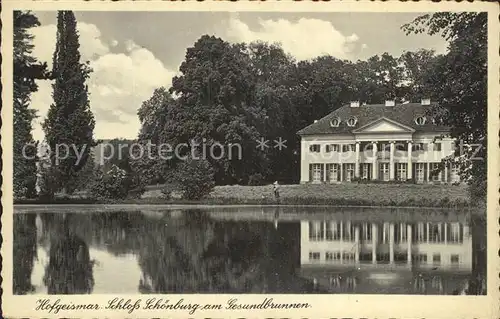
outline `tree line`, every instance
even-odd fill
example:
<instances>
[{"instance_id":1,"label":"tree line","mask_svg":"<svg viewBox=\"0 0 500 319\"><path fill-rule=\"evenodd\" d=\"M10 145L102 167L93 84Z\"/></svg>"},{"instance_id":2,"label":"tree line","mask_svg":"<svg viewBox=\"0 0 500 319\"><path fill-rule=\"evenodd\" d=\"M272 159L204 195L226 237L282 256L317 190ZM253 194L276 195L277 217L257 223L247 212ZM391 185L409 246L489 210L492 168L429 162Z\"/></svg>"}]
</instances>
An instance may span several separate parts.
<instances>
[{"instance_id":1,"label":"tree line","mask_svg":"<svg viewBox=\"0 0 500 319\"><path fill-rule=\"evenodd\" d=\"M138 110L141 129L135 142L146 145L196 143L195 152L202 153L216 143L227 147L236 143L242 147L242 158L230 158L182 161L175 158L168 160L147 158L125 159L126 165L115 164L128 180L129 188L150 184L161 183L201 185L203 190L215 185L237 184L258 185L278 180L284 183L296 183L299 179L300 143L296 132L351 100L358 100L362 103L381 103L388 98L400 102L430 98L438 102L448 111L440 115L444 123L452 127L451 135L470 144L479 143L483 145L480 156L486 156L486 127L487 53L486 13L435 13L418 17L401 28L408 34L421 33L440 34L449 41L449 50L445 55L423 49L394 56L387 53L374 56L364 61L348 61L326 55L305 61L298 61L276 44L261 42L235 44L214 36L204 35L186 50L185 58L170 86L157 88ZM29 104L29 95L36 90L35 79L53 78L53 101L43 127L49 146L64 142L79 145L95 145L93 134L95 122L91 111L85 82L92 69L80 60L76 20L72 11L59 11L58 16L58 36L52 71L31 56L32 43L27 29L39 24L33 13L20 12L15 14L15 52L14 56L15 87L19 87L14 96L15 150L16 165L14 175L15 193L20 196L32 197L34 184L30 178L36 170L35 161L19 157L21 145L32 141L31 122L35 115ZM80 187L82 173L93 155L86 148L83 159L77 166L75 153L56 167L52 165L46 181L56 181L51 188L72 192ZM462 173L474 188L473 194L484 197L486 181L486 161L469 161L471 154L465 154ZM101 168L95 174L100 181L117 182ZM271 147L263 151L256 148L256 141L261 138L271 141ZM32 70L28 77L33 85L22 85L26 75L20 71L26 66ZM272 147L272 140L286 140L286 148L279 150ZM203 183L190 180L194 176Z\"/></svg>"}]
</instances>

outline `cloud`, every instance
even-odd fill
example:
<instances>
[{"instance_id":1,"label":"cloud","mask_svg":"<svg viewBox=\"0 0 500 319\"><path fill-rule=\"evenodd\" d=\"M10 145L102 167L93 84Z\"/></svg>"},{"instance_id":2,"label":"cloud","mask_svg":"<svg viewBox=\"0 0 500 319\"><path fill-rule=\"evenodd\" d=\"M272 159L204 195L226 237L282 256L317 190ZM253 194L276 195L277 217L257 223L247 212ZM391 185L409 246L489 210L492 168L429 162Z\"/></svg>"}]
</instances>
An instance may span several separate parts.
<instances>
[{"instance_id":1,"label":"cloud","mask_svg":"<svg viewBox=\"0 0 500 319\"><path fill-rule=\"evenodd\" d=\"M238 42L250 42L259 40L269 42L280 43L285 51L299 60L307 60L319 56L328 54L341 59L347 59L351 57L351 52L353 47L358 42L359 38L356 34L344 35L333 26L330 22L322 20L302 18L295 22L283 19L273 20L259 20L259 30L251 30L249 26L240 20L237 16L233 16L229 21L225 36L231 41Z\"/></svg>"},{"instance_id":2,"label":"cloud","mask_svg":"<svg viewBox=\"0 0 500 319\"><path fill-rule=\"evenodd\" d=\"M157 59L153 53L129 40L125 42L126 53L111 53L109 48L119 44L114 40L107 44L102 40L100 31L95 25L78 22L78 29L80 36L80 50L82 57L82 61L89 60L93 71L88 80L90 106L96 119L95 138L111 138L116 137L135 138L140 128L137 112L143 101L149 98L155 89L161 86L170 86L172 77L177 73L166 68L161 61ZM42 61L51 61L55 47L56 25L48 25L33 29L35 47L33 54ZM38 110L39 117L35 122L34 133L35 139L43 139L41 124L45 118L52 100L52 90L50 81L38 81L39 89L32 97L32 107Z\"/></svg>"},{"instance_id":3,"label":"cloud","mask_svg":"<svg viewBox=\"0 0 500 319\"><path fill-rule=\"evenodd\" d=\"M80 21L77 26L79 37L81 58L82 62L91 60L99 56L106 55L109 51L109 47L102 41L100 30L93 24L88 24ZM51 67L55 45L56 25L52 24L33 28L31 31L35 38L34 41L35 46L33 50L33 55L37 57L42 61L46 61Z\"/></svg>"}]
</instances>

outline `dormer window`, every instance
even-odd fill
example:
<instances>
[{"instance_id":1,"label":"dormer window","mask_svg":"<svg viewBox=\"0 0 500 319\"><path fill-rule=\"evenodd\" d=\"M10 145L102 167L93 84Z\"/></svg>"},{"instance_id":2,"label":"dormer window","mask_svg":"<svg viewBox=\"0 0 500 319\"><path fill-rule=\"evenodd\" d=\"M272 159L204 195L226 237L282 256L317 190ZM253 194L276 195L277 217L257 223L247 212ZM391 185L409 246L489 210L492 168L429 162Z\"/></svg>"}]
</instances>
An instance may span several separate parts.
<instances>
[{"instance_id":1,"label":"dormer window","mask_svg":"<svg viewBox=\"0 0 500 319\"><path fill-rule=\"evenodd\" d=\"M426 122L426 117L424 116L419 116L415 118L415 123L418 125L424 125Z\"/></svg>"},{"instance_id":2,"label":"dormer window","mask_svg":"<svg viewBox=\"0 0 500 319\"><path fill-rule=\"evenodd\" d=\"M332 119L330 122L330 126L333 127L339 127L341 121L340 118L337 117L337 118Z\"/></svg>"},{"instance_id":3,"label":"dormer window","mask_svg":"<svg viewBox=\"0 0 500 319\"><path fill-rule=\"evenodd\" d=\"M349 127L353 127L355 126L357 122L357 118L356 117L352 117L347 120L347 124Z\"/></svg>"}]
</instances>

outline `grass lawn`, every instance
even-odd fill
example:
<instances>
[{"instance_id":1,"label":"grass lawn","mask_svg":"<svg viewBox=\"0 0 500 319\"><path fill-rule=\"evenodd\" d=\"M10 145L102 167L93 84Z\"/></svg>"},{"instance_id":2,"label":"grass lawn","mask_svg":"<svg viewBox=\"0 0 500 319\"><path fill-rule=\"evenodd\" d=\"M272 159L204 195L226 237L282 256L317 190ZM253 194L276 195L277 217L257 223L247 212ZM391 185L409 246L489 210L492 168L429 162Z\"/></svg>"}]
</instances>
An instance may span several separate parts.
<instances>
[{"instance_id":1,"label":"grass lawn","mask_svg":"<svg viewBox=\"0 0 500 319\"><path fill-rule=\"evenodd\" d=\"M165 198L161 191L162 185L148 186L146 191L140 199L110 200L100 201L88 198L85 193L75 194L70 197L58 198L54 201L44 201L36 199L30 200L17 200L15 204L91 204L95 203L110 204L194 204L217 205L274 205L278 204L295 205L321 205L344 206L382 206L417 207L468 208L466 207L485 208L485 203L470 203L466 185L427 185L405 184L369 184L347 183L345 184L326 184L280 185L280 198L279 202L274 198L272 185L260 186L217 186L208 197L200 200L184 200L175 195L170 199Z\"/></svg>"},{"instance_id":2,"label":"grass lawn","mask_svg":"<svg viewBox=\"0 0 500 319\"><path fill-rule=\"evenodd\" d=\"M280 204L323 204L327 205L396 206L441 207L459 207L468 204L467 186L443 185L390 184L367 184L348 183L344 184L329 184L280 185ZM271 185L263 186L244 186L235 185L231 186L217 186L207 198L199 201L203 203L226 204L276 204ZM157 200L161 198L160 187L151 186L143 196L142 200Z\"/></svg>"}]
</instances>

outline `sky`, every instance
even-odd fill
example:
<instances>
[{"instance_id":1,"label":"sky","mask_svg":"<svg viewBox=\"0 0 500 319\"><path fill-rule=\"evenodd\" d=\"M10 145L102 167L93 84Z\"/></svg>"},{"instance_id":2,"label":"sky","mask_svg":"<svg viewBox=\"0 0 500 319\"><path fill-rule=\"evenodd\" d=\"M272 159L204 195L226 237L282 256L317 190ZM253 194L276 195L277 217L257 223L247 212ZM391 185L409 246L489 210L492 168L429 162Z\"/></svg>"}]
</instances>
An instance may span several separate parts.
<instances>
[{"instance_id":1,"label":"sky","mask_svg":"<svg viewBox=\"0 0 500 319\"><path fill-rule=\"evenodd\" d=\"M80 39L80 49L82 61L89 61L93 71L88 81L91 108L96 119L95 137L99 139L120 138L136 138L140 128L137 111L143 101L147 100L158 86L170 87L172 77L177 74L187 48L192 46L197 39L206 34L218 36L229 42L250 42L258 40L281 44L284 50L299 60L306 60L327 54L343 59L355 61L386 52L398 57L405 51L413 51L421 48L433 49L438 53L444 53L448 44L442 37L423 34L406 36L400 27L422 14L416 13L313 13L292 12L288 13L266 12L99 12L75 12ZM32 29L35 47L32 54L42 61L46 61L51 68L56 36L56 11L34 11L42 25ZM39 90L32 95L32 107L37 110L39 116L34 125L34 139L43 140L41 125L52 102L52 90L50 81L38 81Z\"/></svg>"}]
</instances>

